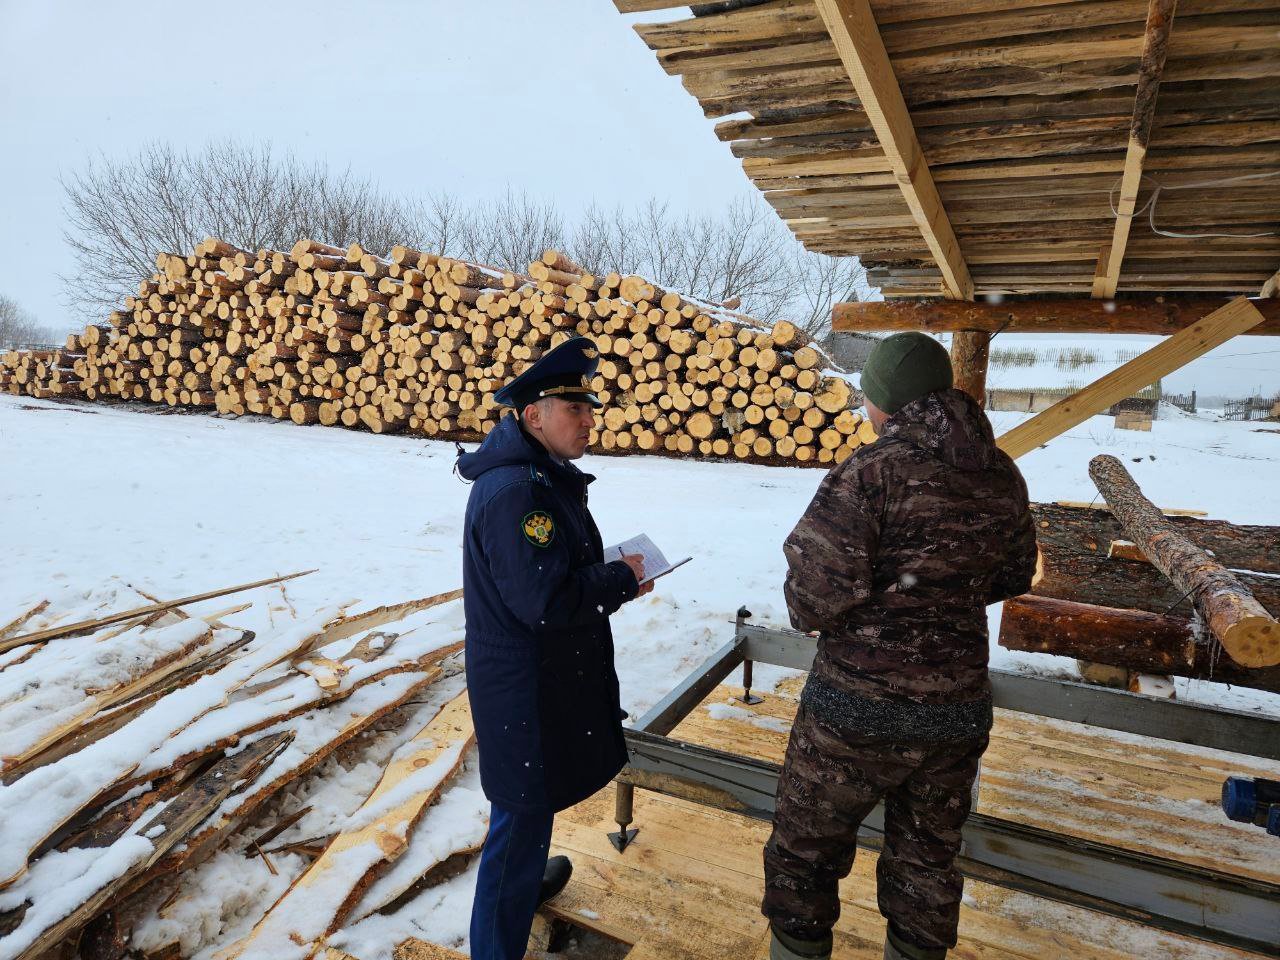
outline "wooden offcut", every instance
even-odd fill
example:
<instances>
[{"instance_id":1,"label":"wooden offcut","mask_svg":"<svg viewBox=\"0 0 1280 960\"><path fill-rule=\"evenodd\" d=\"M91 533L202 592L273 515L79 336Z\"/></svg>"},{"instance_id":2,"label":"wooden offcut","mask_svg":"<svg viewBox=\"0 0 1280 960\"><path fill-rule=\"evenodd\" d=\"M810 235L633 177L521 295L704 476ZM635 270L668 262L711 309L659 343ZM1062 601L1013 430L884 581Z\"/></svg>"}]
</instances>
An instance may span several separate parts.
<instances>
[{"instance_id":1,"label":"wooden offcut","mask_svg":"<svg viewBox=\"0 0 1280 960\"><path fill-rule=\"evenodd\" d=\"M10 638L0 641L0 653L21 646L58 638L82 635L116 623L132 620L210 599L290 580L316 572L309 570L284 576L266 579L160 603L156 603L123 611L100 618L91 619Z\"/></svg>"},{"instance_id":2,"label":"wooden offcut","mask_svg":"<svg viewBox=\"0 0 1280 960\"><path fill-rule=\"evenodd\" d=\"M1101 455L1090 461L1089 473L1126 532L1157 568L1190 597L1209 628L1233 660L1247 667L1262 667L1280 664L1280 626L1239 579L1203 550L1175 531L1172 526L1142 493L1122 464L1113 456Z\"/></svg>"},{"instance_id":3,"label":"wooden offcut","mask_svg":"<svg viewBox=\"0 0 1280 960\"><path fill-rule=\"evenodd\" d=\"M1231 302L1038 415L1000 436L996 443L1014 459L1020 457L1181 367L1237 335L1246 332L1262 322L1263 316L1246 298L1240 297Z\"/></svg>"}]
</instances>

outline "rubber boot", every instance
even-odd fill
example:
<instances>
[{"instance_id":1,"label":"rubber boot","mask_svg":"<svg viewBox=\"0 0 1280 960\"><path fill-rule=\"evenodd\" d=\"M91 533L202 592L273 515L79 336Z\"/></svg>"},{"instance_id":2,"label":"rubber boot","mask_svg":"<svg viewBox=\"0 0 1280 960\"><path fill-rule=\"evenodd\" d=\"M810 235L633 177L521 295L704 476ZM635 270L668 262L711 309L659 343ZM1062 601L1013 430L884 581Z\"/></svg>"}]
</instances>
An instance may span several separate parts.
<instances>
[{"instance_id":1,"label":"rubber boot","mask_svg":"<svg viewBox=\"0 0 1280 960\"><path fill-rule=\"evenodd\" d=\"M894 933L892 926L886 929L886 938L884 948L884 960L944 960L948 951L943 948L926 948L917 946L906 941Z\"/></svg>"},{"instance_id":2,"label":"rubber boot","mask_svg":"<svg viewBox=\"0 0 1280 960\"><path fill-rule=\"evenodd\" d=\"M555 856L548 859L541 885L538 902L539 906L546 903L560 893L568 883L573 871L572 863L567 856Z\"/></svg>"},{"instance_id":3,"label":"rubber boot","mask_svg":"<svg viewBox=\"0 0 1280 960\"><path fill-rule=\"evenodd\" d=\"M830 960L832 949L832 935L828 932L824 938L816 941L799 939L791 936L771 925L770 960Z\"/></svg>"}]
</instances>

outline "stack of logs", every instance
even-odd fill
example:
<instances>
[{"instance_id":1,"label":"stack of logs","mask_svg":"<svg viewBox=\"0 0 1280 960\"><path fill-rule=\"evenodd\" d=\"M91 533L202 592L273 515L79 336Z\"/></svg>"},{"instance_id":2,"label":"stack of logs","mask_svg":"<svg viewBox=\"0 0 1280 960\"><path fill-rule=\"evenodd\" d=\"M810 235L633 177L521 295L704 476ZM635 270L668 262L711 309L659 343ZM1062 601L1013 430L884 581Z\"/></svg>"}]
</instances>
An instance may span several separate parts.
<instances>
[{"instance_id":1,"label":"stack of logs","mask_svg":"<svg viewBox=\"0 0 1280 960\"><path fill-rule=\"evenodd\" d=\"M1008 649L1070 656L1087 664L1111 666L1132 681L1139 675L1177 676L1235 684L1280 693L1280 628L1273 616L1280 611L1280 527L1236 525L1222 521L1164 514L1148 502L1122 465L1114 457L1100 456L1089 467L1108 507L1033 504L1041 561L1031 593L1005 603L999 643Z\"/></svg>"},{"instance_id":2,"label":"stack of logs","mask_svg":"<svg viewBox=\"0 0 1280 960\"><path fill-rule=\"evenodd\" d=\"M292 421L470 439L493 428L502 412L492 401L497 388L572 334L590 335L601 350L594 386L607 405L591 443L594 448L821 464L840 462L876 435L853 409L859 398L822 352L784 320L765 330L748 316L670 292L639 276L591 275L552 249L520 275L400 246L385 260L354 245L345 250L303 239L289 252L249 251L209 238L187 256L160 254L157 270L105 325L89 326L57 352L11 352L0 357L0 389L40 397L114 398L217 409L220 414L259 414Z\"/></svg>"}]
</instances>

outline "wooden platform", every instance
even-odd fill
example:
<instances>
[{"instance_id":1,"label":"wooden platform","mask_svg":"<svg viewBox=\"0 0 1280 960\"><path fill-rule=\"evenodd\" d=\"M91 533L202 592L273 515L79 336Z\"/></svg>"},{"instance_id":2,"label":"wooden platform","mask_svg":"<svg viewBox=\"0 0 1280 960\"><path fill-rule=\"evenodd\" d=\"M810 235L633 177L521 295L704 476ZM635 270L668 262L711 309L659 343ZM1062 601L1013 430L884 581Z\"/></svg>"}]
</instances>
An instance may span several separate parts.
<instances>
[{"instance_id":1,"label":"wooden platform","mask_svg":"<svg viewBox=\"0 0 1280 960\"><path fill-rule=\"evenodd\" d=\"M1280 883L1280 863L1260 830L1226 822L1216 805L1222 779L1229 774L1280 776L1280 765L1103 731L999 710L983 772L979 807L983 812L1163 856ZM613 793L611 789L557 817L554 850L574 857L574 881L548 909L580 926L636 946L629 956L642 960L697 958L767 959L767 924L758 911L763 879L761 853L768 825L722 811L637 790L635 814L639 837L620 855L606 841L613 824ZM1106 960L1137 956L1194 959L1253 956L1035 897L968 881L956 957ZM721 687L673 733L674 738L780 762L797 702L783 692L750 709L733 700L736 689ZM836 958L880 958L884 923L875 905L874 854L861 850L852 874L842 886L843 913L837 929Z\"/></svg>"}]
</instances>

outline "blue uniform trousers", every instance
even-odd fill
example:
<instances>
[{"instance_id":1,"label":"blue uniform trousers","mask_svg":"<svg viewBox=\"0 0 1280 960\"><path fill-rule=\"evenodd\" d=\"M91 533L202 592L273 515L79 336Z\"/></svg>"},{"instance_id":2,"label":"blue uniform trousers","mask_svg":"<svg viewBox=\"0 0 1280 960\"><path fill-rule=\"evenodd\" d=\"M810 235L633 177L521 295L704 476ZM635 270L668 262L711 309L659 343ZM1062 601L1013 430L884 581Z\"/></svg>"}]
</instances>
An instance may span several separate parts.
<instances>
[{"instance_id":1,"label":"blue uniform trousers","mask_svg":"<svg viewBox=\"0 0 1280 960\"><path fill-rule=\"evenodd\" d=\"M522 960L525 954L548 857L554 815L551 811L532 813L510 811L491 804L489 831L481 855L470 926L470 947L472 960Z\"/></svg>"}]
</instances>

